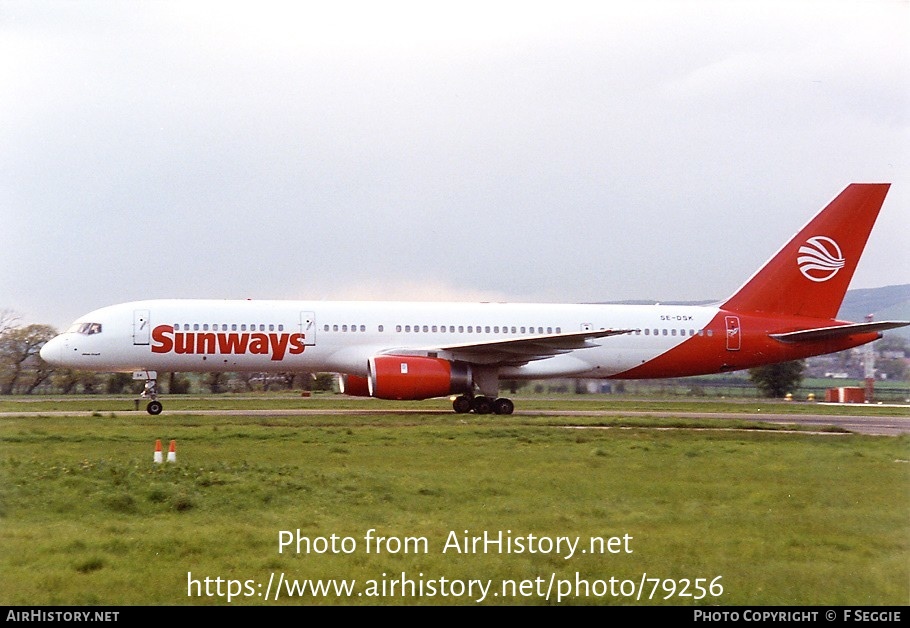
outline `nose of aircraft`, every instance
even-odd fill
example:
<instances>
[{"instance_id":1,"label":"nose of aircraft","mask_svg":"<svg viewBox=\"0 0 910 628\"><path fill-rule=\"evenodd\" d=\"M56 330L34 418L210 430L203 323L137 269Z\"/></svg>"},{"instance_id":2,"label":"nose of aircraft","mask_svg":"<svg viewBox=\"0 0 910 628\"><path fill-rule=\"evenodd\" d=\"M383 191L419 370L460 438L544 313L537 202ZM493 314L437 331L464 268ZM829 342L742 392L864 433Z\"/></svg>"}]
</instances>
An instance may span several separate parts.
<instances>
[{"instance_id":1,"label":"nose of aircraft","mask_svg":"<svg viewBox=\"0 0 910 628\"><path fill-rule=\"evenodd\" d=\"M50 364L57 364L61 362L63 350L64 342L60 336L56 336L44 344L39 353L40 357L46 362Z\"/></svg>"}]
</instances>

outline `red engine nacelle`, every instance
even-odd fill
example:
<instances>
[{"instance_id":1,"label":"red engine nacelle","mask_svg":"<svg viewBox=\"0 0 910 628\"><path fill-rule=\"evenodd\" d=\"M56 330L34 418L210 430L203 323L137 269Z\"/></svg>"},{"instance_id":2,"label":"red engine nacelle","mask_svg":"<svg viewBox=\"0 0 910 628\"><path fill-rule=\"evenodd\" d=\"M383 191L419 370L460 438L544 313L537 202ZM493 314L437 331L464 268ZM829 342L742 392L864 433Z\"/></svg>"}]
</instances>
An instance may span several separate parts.
<instances>
[{"instance_id":1,"label":"red engine nacelle","mask_svg":"<svg viewBox=\"0 0 910 628\"><path fill-rule=\"evenodd\" d=\"M393 356L375 356L369 360L369 394L373 397L392 400L419 400L469 392L474 388L471 369L468 364L436 358L417 356Z\"/></svg>"},{"instance_id":2,"label":"red engine nacelle","mask_svg":"<svg viewBox=\"0 0 910 628\"><path fill-rule=\"evenodd\" d=\"M370 396L368 378L347 374L343 374L339 380L340 390L342 394L353 396Z\"/></svg>"}]
</instances>

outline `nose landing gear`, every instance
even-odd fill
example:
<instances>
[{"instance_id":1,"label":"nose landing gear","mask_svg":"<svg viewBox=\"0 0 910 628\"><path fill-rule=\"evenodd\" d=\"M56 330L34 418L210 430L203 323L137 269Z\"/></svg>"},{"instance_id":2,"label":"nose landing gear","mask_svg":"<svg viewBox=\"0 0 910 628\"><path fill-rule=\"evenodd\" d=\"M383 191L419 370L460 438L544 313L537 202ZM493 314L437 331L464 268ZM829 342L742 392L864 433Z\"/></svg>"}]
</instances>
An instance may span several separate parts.
<instances>
[{"instance_id":1,"label":"nose landing gear","mask_svg":"<svg viewBox=\"0 0 910 628\"><path fill-rule=\"evenodd\" d=\"M151 415L157 415L161 413L163 409L162 403L157 400L158 393L157 380L157 373L154 371L142 371L133 373L133 380L145 380L144 391L140 394L140 398L150 399L146 406L146 411Z\"/></svg>"}]
</instances>

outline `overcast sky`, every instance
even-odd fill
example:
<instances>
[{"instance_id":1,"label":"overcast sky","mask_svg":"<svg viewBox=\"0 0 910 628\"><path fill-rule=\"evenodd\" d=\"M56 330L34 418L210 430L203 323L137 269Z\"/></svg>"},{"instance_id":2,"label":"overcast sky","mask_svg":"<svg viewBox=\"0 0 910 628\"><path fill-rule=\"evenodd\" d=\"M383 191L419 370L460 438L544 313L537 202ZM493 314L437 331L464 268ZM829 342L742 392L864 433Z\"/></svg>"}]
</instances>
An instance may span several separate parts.
<instances>
[{"instance_id":1,"label":"overcast sky","mask_svg":"<svg viewBox=\"0 0 910 628\"><path fill-rule=\"evenodd\" d=\"M63 326L89 310L116 302L157 297L434 299L586 302L631 299L684 300L721 299L733 292L800 227L850 182L893 183L851 288L910 283L910 5L907 1L605 2L223 2L0 0L0 309L16 310L24 322Z\"/></svg>"}]
</instances>

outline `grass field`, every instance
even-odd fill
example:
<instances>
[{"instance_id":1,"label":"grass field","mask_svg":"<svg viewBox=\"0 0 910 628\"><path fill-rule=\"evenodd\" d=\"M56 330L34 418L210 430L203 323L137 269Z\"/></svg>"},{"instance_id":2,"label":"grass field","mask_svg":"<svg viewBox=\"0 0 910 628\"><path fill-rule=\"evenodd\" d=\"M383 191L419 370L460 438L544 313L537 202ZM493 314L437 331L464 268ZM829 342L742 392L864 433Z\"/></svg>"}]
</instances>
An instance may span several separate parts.
<instances>
[{"instance_id":1,"label":"grass field","mask_svg":"<svg viewBox=\"0 0 910 628\"><path fill-rule=\"evenodd\" d=\"M329 396L317 399L171 398L161 416L124 412L124 399L0 400L0 412L34 411L39 414L0 417L0 605L530 604L906 605L910 599L910 440L906 438L792 432L750 422L555 417L528 413L506 417L454 415L443 401L397 406ZM304 406L327 411L302 416L186 415L181 410ZM155 440L176 442L176 463L153 463ZM679 402L686 411L743 411L742 404ZM579 409L579 403L540 399L520 403L522 410L537 407ZM92 411L92 416L40 416L64 408ZM356 414L365 405L389 412ZM710 429L660 429L683 425Z\"/></svg>"}]
</instances>

